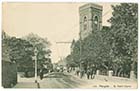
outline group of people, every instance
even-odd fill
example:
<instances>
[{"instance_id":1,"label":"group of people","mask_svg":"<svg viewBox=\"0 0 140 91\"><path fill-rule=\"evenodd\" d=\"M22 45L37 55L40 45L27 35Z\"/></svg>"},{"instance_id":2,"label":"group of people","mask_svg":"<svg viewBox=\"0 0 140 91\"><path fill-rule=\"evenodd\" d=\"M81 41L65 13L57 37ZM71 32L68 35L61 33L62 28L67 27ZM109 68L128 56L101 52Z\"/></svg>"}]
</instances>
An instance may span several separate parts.
<instances>
[{"instance_id":1,"label":"group of people","mask_svg":"<svg viewBox=\"0 0 140 91\"><path fill-rule=\"evenodd\" d=\"M39 74L41 81L43 78L45 73L46 74L54 72L63 72L67 69L65 67L61 66L57 66L56 68L50 69L43 67L40 69Z\"/></svg>"},{"instance_id":2,"label":"group of people","mask_svg":"<svg viewBox=\"0 0 140 91\"><path fill-rule=\"evenodd\" d=\"M75 72L76 75L79 76L81 77L79 78L83 78L84 75L86 75L87 79L94 79L96 72L96 68L93 66L88 66L88 67L84 69L85 68L77 68Z\"/></svg>"},{"instance_id":3,"label":"group of people","mask_svg":"<svg viewBox=\"0 0 140 91\"><path fill-rule=\"evenodd\" d=\"M52 70L52 71L48 69L43 68L41 69L40 70L39 74L40 76L41 81L42 80L44 76L45 73L56 72L65 72L65 71L69 73L70 72L75 71L75 74L81 78L83 78L86 74L87 79L94 79L96 72L96 68L93 64L92 66L88 66L84 67L86 66L81 66L76 68L76 67L70 69L70 66L69 68L60 66L59 68L59 66Z\"/></svg>"}]
</instances>

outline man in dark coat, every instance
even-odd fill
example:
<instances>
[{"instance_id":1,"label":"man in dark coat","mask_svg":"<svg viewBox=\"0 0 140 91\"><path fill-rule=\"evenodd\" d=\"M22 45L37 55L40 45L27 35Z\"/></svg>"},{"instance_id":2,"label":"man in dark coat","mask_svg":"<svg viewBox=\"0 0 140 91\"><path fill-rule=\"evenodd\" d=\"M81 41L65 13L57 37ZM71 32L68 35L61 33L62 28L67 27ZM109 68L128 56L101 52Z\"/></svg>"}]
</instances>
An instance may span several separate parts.
<instances>
[{"instance_id":1,"label":"man in dark coat","mask_svg":"<svg viewBox=\"0 0 140 91\"><path fill-rule=\"evenodd\" d=\"M40 71L40 78L42 81L44 73L44 69L43 67Z\"/></svg>"}]
</instances>

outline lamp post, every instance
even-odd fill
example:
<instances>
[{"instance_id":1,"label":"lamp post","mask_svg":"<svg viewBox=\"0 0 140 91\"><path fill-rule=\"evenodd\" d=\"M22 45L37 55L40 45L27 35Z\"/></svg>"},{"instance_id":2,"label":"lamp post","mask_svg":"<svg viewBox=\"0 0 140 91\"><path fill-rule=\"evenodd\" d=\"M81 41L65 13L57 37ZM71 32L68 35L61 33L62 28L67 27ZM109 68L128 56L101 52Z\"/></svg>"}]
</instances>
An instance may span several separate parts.
<instances>
[{"instance_id":1,"label":"lamp post","mask_svg":"<svg viewBox=\"0 0 140 91\"><path fill-rule=\"evenodd\" d=\"M35 64L35 83L37 83L37 57L38 51L36 47L34 50L35 58L34 56Z\"/></svg>"}]
</instances>

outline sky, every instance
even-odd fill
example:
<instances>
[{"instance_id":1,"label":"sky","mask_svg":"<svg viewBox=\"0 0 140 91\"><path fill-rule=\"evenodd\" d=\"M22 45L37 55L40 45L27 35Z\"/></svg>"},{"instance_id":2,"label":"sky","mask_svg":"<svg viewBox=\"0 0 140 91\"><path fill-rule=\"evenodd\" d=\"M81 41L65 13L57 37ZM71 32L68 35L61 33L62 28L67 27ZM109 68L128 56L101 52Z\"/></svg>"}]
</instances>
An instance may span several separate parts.
<instances>
[{"instance_id":1,"label":"sky","mask_svg":"<svg viewBox=\"0 0 140 91\"><path fill-rule=\"evenodd\" d=\"M2 28L8 35L17 37L19 38L28 35L29 33L33 33L38 35L41 37L46 38L46 36L51 43L51 47L50 47L52 52L51 56L52 60L53 63L58 61L60 58L61 57L66 57L69 53L70 55L70 43L64 44L58 44L55 42L71 42L74 38L76 41L79 37L79 7L85 4L86 3L3 3L2 8ZM102 6L103 6L103 10L102 19L103 24L101 25L110 26L110 24L106 21L112 16L111 12L112 13L111 5L117 3L95 3Z\"/></svg>"}]
</instances>

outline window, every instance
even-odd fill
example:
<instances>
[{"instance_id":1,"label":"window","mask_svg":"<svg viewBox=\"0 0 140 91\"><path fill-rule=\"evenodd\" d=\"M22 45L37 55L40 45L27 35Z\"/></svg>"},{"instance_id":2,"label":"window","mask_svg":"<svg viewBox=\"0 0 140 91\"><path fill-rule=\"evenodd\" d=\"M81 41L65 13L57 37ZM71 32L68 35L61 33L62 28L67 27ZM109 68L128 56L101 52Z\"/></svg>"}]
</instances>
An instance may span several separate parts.
<instances>
[{"instance_id":1,"label":"window","mask_svg":"<svg viewBox=\"0 0 140 91\"><path fill-rule=\"evenodd\" d=\"M84 19L84 23L87 22L87 17L85 15Z\"/></svg>"},{"instance_id":2,"label":"window","mask_svg":"<svg viewBox=\"0 0 140 91\"><path fill-rule=\"evenodd\" d=\"M96 15L93 20L95 21L93 21L94 27L93 25L94 30L98 30L98 17Z\"/></svg>"},{"instance_id":3,"label":"window","mask_svg":"<svg viewBox=\"0 0 140 91\"><path fill-rule=\"evenodd\" d=\"M98 25L98 17L96 15L94 19L94 24L97 25Z\"/></svg>"},{"instance_id":4,"label":"window","mask_svg":"<svg viewBox=\"0 0 140 91\"><path fill-rule=\"evenodd\" d=\"M83 28L85 30L87 30L87 17L86 16L84 17Z\"/></svg>"}]
</instances>

